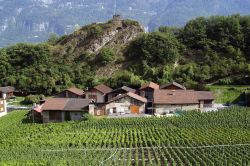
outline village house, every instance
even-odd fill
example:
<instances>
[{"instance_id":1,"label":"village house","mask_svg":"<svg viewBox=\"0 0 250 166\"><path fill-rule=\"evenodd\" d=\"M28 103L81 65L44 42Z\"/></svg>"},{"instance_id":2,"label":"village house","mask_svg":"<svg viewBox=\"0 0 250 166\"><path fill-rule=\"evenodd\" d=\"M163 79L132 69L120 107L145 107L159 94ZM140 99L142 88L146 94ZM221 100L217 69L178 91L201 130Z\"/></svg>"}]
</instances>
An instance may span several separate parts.
<instances>
[{"instance_id":1,"label":"village house","mask_svg":"<svg viewBox=\"0 0 250 166\"><path fill-rule=\"evenodd\" d=\"M0 98L3 98L3 94L6 94L6 97L9 98L14 97L14 94L15 88L10 86L5 86L7 87L0 87Z\"/></svg>"},{"instance_id":2,"label":"village house","mask_svg":"<svg viewBox=\"0 0 250 166\"><path fill-rule=\"evenodd\" d=\"M61 92L54 97L61 98L84 98L84 91L80 89L73 87L68 89L67 89Z\"/></svg>"},{"instance_id":3,"label":"village house","mask_svg":"<svg viewBox=\"0 0 250 166\"><path fill-rule=\"evenodd\" d=\"M7 114L7 103L6 98L7 100L7 95L4 93L2 93L2 97L0 99L0 117L1 117Z\"/></svg>"},{"instance_id":4,"label":"village house","mask_svg":"<svg viewBox=\"0 0 250 166\"><path fill-rule=\"evenodd\" d=\"M90 107L92 106L91 104L91 100L89 99L69 98L50 98L46 100L42 107L42 115L43 121L44 123L53 122L61 122L69 120L80 120L83 118L83 114L85 113L89 113Z\"/></svg>"},{"instance_id":5,"label":"village house","mask_svg":"<svg viewBox=\"0 0 250 166\"><path fill-rule=\"evenodd\" d=\"M51 122L61 122L67 120L78 120L82 119L84 113L88 113L95 116L106 115L138 114L143 114L160 115L172 113L178 111L198 110L203 111L203 109L213 107L214 99L212 92L206 91L202 91L188 90L183 86L175 82L161 86L150 81L149 83L142 85L137 91L126 86L113 90L109 87L102 84L86 90L85 93L80 89L72 88L63 91L53 98L47 99L43 105L36 108L40 108L35 112L41 112L44 123Z\"/></svg>"},{"instance_id":6,"label":"village house","mask_svg":"<svg viewBox=\"0 0 250 166\"><path fill-rule=\"evenodd\" d=\"M101 85L96 86L92 88L90 88L85 91L85 95L86 99L91 99L96 103L105 103L105 98L106 94L107 94L112 91L112 88L109 87L105 85L101 84Z\"/></svg>"},{"instance_id":7,"label":"village house","mask_svg":"<svg viewBox=\"0 0 250 166\"><path fill-rule=\"evenodd\" d=\"M172 113L179 110L179 111L200 110L202 111L203 108L209 107L213 107L214 98L212 92L204 91L184 90L164 90L160 89L162 90L155 90L154 93L154 108L155 114L165 114Z\"/></svg>"},{"instance_id":8,"label":"village house","mask_svg":"<svg viewBox=\"0 0 250 166\"><path fill-rule=\"evenodd\" d=\"M146 98L147 100L146 108L145 113L149 114L153 114L153 103L154 95L154 91L159 89L161 87L157 84L152 82L149 82L149 83L142 85L138 91L138 94L141 96Z\"/></svg>"},{"instance_id":9,"label":"village house","mask_svg":"<svg viewBox=\"0 0 250 166\"><path fill-rule=\"evenodd\" d=\"M106 109L108 112L108 114L144 114L145 112L145 106L147 102L147 99L136 94L131 92L126 92L128 93L118 95L110 100L108 102L106 105Z\"/></svg>"},{"instance_id":10,"label":"village house","mask_svg":"<svg viewBox=\"0 0 250 166\"><path fill-rule=\"evenodd\" d=\"M113 90L110 92L106 94L105 100L106 102L109 101L115 97L119 95L129 93L127 92L136 93L136 90L126 86L123 86L123 87Z\"/></svg>"}]
</instances>

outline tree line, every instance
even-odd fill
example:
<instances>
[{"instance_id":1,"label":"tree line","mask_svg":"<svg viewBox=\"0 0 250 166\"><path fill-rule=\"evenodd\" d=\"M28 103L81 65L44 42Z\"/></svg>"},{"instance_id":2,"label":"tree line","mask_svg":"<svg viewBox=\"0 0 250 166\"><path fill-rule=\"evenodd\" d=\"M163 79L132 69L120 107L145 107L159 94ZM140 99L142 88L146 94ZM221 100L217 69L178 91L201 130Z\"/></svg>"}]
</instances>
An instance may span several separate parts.
<instances>
[{"instance_id":1,"label":"tree line","mask_svg":"<svg viewBox=\"0 0 250 166\"><path fill-rule=\"evenodd\" d=\"M213 83L226 85L231 84L249 84L250 80L250 16L232 15L234 16L215 16L208 18L201 17L189 21L185 26L180 28L166 27L160 27L157 31L141 34L126 47L123 52L124 58L119 63L127 64L123 70L114 73L112 77L108 78L96 76L95 72L98 67L96 59L86 53L82 53L80 57L74 58L70 53L66 53L62 56L57 56L54 50L57 46L55 37L47 42L39 44L26 44L22 43L4 48L0 49L0 86L11 85L23 91L49 95L71 86L76 86L82 88L93 86L99 83L105 83L115 88L124 84L134 87L137 87L145 81L154 81L160 83L165 83L171 81L177 81L193 88L199 88L206 84ZM103 48L99 54L99 60L104 61L100 64L105 65L112 62L116 55L112 48Z\"/></svg>"}]
</instances>

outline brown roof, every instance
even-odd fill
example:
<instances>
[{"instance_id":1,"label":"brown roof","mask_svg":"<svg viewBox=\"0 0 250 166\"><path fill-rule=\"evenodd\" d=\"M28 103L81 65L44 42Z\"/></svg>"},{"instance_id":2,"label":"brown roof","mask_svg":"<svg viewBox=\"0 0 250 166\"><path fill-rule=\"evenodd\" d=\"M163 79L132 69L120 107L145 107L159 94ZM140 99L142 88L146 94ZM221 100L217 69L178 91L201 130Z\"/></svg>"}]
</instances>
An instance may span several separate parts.
<instances>
[{"instance_id":1,"label":"brown roof","mask_svg":"<svg viewBox=\"0 0 250 166\"><path fill-rule=\"evenodd\" d=\"M104 94L106 94L112 91L113 89L103 84L99 85L98 85L93 88L103 93Z\"/></svg>"},{"instance_id":2,"label":"brown roof","mask_svg":"<svg viewBox=\"0 0 250 166\"><path fill-rule=\"evenodd\" d=\"M148 82L150 83L147 83L141 86L139 90L141 90L149 87L150 88L155 89L155 90L159 89L160 86L157 84L153 82Z\"/></svg>"},{"instance_id":3,"label":"brown roof","mask_svg":"<svg viewBox=\"0 0 250 166\"><path fill-rule=\"evenodd\" d=\"M82 96L84 93L84 91L80 89L73 87L69 89L66 90L69 91L80 96Z\"/></svg>"},{"instance_id":4,"label":"brown roof","mask_svg":"<svg viewBox=\"0 0 250 166\"><path fill-rule=\"evenodd\" d=\"M132 98L142 102L145 103L147 102L147 99L136 94L131 92L128 92L128 93L116 96L117 97L112 98L109 102L109 103L117 100L125 97L128 96Z\"/></svg>"},{"instance_id":5,"label":"brown roof","mask_svg":"<svg viewBox=\"0 0 250 166\"><path fill-rule=\"evenodd\" d=\"M176 82L171 82L173 83L169 83L161 86L160 89L165 89L170 86L173 85L180 88L184 90L186 90L186 87Z\"/></svg>"},{"instance_id":6,"label":"brown roof","mask_svg":"<svg viewBox=\"0 0 250 166\"><path fill-rule=\"evenodd\" d=\"M49 110L66 111L80 111L84 108L88 106L91 102L91 100L90 99L86 99L68 98L51 98L47 99L42 108L42 110Z\"/></svg>"},{"instance_id":7,"label":"brown roof","mask_svg":"<svg viewBox=\"0 0 250 166\"><path fill-rule=\"evenodd\" d=\"M201 100L214 100L214 96L212 92L208 91L196 91L196 92L198 95L198 99Z\"/></svg>"},{"instance_id":8,"label":"brown roof","mask_svg":"<svg viewBox=\"0 0 250 166\"><path fill-rule=\"evenodd\" d=\"M65 107L68 101L68 98L51 98L47 99L42 108L44 110L63 110Z\"/></svg>"},{"instance_id":9,"label":"brown roof","mask_svg":"<svg viewBox=\"0 0 250 166\"><path fill-rule=\"evenodd\" d=\"M198 97L196 92L192 90L184 90L186 91L180 90L155 90L154 93L154 103L157 104L194 104L199 103Z\"/></svg>"},{"instance_id":10,"label":"brown roof","mask_svg":"<svg viewBox=\"0 0 250 166\"><path fill-rule=\"evenodd\" d=\"M7 93L14 92L15 90L15 88L10 86L5 86L7 87L0 87L0 92Z\"/></svg>"},{"instance_id":11,"label":"brown roof","mask_svg":"<svg viewBox=\"0 0 250 166\"><path fill-rule=\"evenodd\" d=\"M154 103L157 104L198 104L199 102L199 100L214 100L214 98L212 92L204 91L185 90L156 90L154 93Z\"/></svg>"}]
</instances>

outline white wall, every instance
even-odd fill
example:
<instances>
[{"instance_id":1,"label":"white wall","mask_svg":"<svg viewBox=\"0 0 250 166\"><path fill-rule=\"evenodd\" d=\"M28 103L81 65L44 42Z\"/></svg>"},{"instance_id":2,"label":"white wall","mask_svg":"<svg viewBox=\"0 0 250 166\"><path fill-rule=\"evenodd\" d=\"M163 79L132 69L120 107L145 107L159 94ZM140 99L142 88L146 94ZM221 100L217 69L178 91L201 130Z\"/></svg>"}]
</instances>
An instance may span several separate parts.
<instances>
[{"instance_id":1,"label":"white wall","mask_svg":"<svg viewBox=\"0 0 250 166\"><path fill-rule=\"evenodd\" d=\"M1 112L0 113L0 117L7 115L7 107L6 94L3 93L3 100L0 100L1 103L2 101L3 105L3 109L2 107L3 110L0 110Z\"/></svg>"},{"instance_id":2,"label":"white wall","mask_svg":"<svg viewBox=\"0 0 250 166\"><path fill-rule=\"evenodd\" d=\"M131 113L130 106L133 105L129 100L124 101L123 99L123 102L115 102L117 101L107 104L106 106L106 110L108 110L108 111L113 108L116 108L116 111L118 112L122 111L120 112L124 112L128 114L130 114ZM139 107L139 113L141 114L145 113L145 104L138 105ZM126 99L128 99L127 97Z\"/></svg>"},{"instance_id":3,"label":"white wall","mask_svg":"<svg viewBox=\"0 0 250 166\"><path fill-rule=\"evenodd\" d=\"M186 111L195 110L199 109L199 104L189 104L187 105L155 105L155 113L157 114L170 113L172 111L181 110Z\"/></svg>"}]
</instances>

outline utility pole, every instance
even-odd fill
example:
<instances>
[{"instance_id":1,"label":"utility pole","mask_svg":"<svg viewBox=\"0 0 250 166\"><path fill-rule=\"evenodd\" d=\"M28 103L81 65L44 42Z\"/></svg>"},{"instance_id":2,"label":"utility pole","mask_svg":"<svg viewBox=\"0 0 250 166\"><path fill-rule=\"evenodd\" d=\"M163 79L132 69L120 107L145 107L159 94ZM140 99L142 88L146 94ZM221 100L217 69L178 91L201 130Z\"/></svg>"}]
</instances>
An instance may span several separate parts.
<instances>
[{"instance_id":1,"label":"utility pole","mask_svg":"<svg viewBox=\"0 0 250 166\"><path fill-rule=\"evenodd\" d=\"M32 112L32 119L34 125L34 123L35 117L34 117L36 105L36 103L33 103Z\"/></svg>"}]
</instances>

